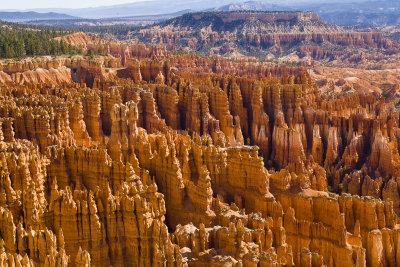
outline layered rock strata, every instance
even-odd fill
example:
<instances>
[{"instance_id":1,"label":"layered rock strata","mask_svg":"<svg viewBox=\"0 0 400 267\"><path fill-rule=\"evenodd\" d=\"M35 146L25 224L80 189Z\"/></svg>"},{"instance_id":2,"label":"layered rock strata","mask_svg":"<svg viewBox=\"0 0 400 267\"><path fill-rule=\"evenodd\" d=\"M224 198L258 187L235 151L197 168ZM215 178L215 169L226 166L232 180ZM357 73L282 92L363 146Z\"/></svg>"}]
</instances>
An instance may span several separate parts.
<instances>
[{"instance_id":1,"label":"layered rock strata","mask_svg":"<svg viewBox=\"0 0 400 267\"><path fill-rule=\"evenodd\" d=\"M270 58L285 56L294 51L301 57L309 57L316 60L324 59L333 60L345 60L351 62L358 62L365 59L374 59L378 61L387 58L388 54L398 54L398 44L386 38L382 32L364 32L350 31L335 25L324 23L317 14L312 12L272 12L250 11L238 11L234 12L210 12L188 13L161 23L131 32L130 36L134 36L141 41L164 45L171 50L177 49L181 50L205 52L211 55L220 55L233 58L250 57L272 59Z\"/></svg>"}]
</instances>

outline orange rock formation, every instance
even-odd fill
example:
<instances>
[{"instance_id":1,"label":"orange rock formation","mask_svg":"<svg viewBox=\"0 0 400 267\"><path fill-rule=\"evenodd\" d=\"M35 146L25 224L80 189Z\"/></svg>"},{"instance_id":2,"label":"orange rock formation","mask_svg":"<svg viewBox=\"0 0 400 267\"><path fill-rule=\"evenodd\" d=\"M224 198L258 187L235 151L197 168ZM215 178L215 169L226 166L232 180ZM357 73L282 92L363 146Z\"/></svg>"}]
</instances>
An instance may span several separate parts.
<instances>
[{"instance_id":1,"label":"orange rock formation","mask_svg":"<svg viewBox=\"0 0 400 267\"><path fill-rule=\"evenodd\" d=\"M0 251L2 264L13 266L271 266L398 266L400 262L399 213L400 139L399 116L393 105L377 94L337 94L328 96L320 92L308 73L301 68L272 67L263 63L237 62L193 56L150 55L116 57L44 59L4 64L0 89Z\"/></svg>"}]
</instances>

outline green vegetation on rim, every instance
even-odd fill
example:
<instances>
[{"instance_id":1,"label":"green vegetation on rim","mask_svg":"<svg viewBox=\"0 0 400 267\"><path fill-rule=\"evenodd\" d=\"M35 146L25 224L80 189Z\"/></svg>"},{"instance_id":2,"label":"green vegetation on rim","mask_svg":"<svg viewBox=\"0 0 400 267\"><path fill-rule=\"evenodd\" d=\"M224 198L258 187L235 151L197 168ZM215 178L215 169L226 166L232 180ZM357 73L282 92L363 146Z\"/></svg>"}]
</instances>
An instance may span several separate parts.
<instances>
[{"instance_id":1,"label":"green vegetation on rim","mask_svg":"<svg viewBox=\"0 0 400 267\"><path fill-rule=\"evenodd\" d=\"M83 53L82 49L73 46L63 41L56 41L54 38L69 34L72 32L50 27L35 27L3 22L0 21L0 58L17 58L25 56L54 55L66 55L81 54Z\"/></svg>"}]
</instances>

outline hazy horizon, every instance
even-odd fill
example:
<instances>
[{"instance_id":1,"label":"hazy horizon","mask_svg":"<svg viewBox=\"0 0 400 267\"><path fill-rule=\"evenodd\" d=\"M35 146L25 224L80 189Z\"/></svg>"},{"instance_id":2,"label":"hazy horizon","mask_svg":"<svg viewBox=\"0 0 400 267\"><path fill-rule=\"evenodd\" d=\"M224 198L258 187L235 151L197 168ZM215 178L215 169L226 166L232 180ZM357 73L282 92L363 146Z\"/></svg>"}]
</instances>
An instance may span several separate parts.
<instances>
[{"instance_id":1,"label":"hazy horizon","mask_svg":"<svg viewBox=\"0 0 400 267\"><path fill-rule=\"evenodd\" d=\"M45 10L42 12L47 12L51 9L70 9L93 8L103 7L127 4L133 3L148 2L154 2L158 0L71 0L67 1L53 0L43 0L39 2L34 2L26 0L16 0L14 1L10 1L3 3L0 9L2 11L33 11L31 10L40 11L40 9ZM339 2L343 3L366 2L371 0L279 0L256 0L256 2L275 3L285 4L314 3L320 3ZM220 1L216 0L215 3L217 6L221 1L221 4L226 2L233 3L238 3L247 2L250 0L242 0ZM186 2L200 2L202 1L196 0L190 0ZM177 1L165 1L165 3L173 3Z\"/></svg>"},{"instance_id":2,"label":"hazy horizon","mask_svg":"<svg viewBox=\"0 0 400 267\"><path fill-rule=\"evenodd\" d=\"M2 4L0 10L21 11L31 10L36 9L73 9L97 7L108 6L141 2L148 2L154 0L71 0L67 1L53 0L43 0L38 2L34 2L26 0L16 0L8 2Z\"/></svg>"}]
</instances>

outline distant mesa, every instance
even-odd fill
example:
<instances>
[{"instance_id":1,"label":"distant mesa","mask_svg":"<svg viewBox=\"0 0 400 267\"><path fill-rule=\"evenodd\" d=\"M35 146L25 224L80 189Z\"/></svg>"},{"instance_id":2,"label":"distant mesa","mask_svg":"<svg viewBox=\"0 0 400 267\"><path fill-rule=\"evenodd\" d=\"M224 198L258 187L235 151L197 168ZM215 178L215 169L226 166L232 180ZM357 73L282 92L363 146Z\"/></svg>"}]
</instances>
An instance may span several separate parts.
<instances>
[{"instance_id":1,"label":"distant mesa","mask_svg":"<svg viewBox=\"0 0 400 267\"><path fill-rule=\"evenodd\" d=\"M184 26L193 27L193 29L198 29L206 25L211 27L214 30L228 30L234 28L242 29L249 27L259 32L263 31L278 32L286 32L291 31L300 32L320 30L324 26L324 33L327 29L331 31L338 31L340 28L334 25L330 25L323 22L316 12L308 12L270 11L232 11L228 12L220 11L215 11L213 12L208 12L188 13L176 18L167 21L160 24L162 26L171 24L177 26Z\"/></svg>"},{"instance_id":2,"label":"distant mesa","mask_svg":"<svg viewBox=\"0 0 400 267\"><path fill-rule=\"evenodd\" d=\"M207 55L220 55L230 57L245 57L266 58L271 54L279 57L286 56L291 53L295 52L301 57L308 57L314 59L324 59L335 60L348 56L348 50L355 50L361 53L363 49L379 49L380 53L387 54L399 45L385 38L381 32L360 32L350 31L334 24L324 22L318 14L314 12L286 11L233 11L229 12L215 11L209 12L188 13L161 23L131 32L131 36L139 39L139 41L165 45L168 49L200 52Z\"/></svg>"}]
</instances>

